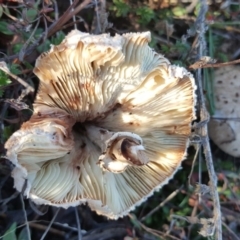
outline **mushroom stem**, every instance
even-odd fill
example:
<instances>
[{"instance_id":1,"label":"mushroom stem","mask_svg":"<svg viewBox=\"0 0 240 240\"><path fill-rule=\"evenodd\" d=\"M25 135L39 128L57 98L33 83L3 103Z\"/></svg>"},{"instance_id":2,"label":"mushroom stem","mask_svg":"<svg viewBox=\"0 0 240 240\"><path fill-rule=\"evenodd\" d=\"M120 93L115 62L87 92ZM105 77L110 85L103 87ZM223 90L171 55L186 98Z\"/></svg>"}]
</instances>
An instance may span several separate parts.
<instances>
[{"instance_id":1,"label":"mushroom stem","mask_svg":"<svg viewBox=\"0 0 240 240\"><path fill-rule=\"evenodd\" d=\"M87 134L90 140L95 144L100 147L102 151L102 155L99 157L99 161L97 162L103 170L112 172L116 173L120 173L124 171L128 165L135 166L141 166L146 164L150 161L144 151L145 149L142 144L143 142L140 136L136 134L128 132L118 132L114 133L103 128L97 127L91 125L87 125L86 128Z\"/></svg>"},{"instance_id":2,"label":"mushroom stem","mask_svg":"<svg viewBox=\"0 0 240 240\"><path fill-rule=\"evenodd\" d=\"M92 125L85 125L85 127L87 134L88 138L96 145L100 148L102 152L105 150L105 142L109 139L114 135L114 133L109 131L105 129L100 127L96 127Z\"/></svg>"}]
</instances>

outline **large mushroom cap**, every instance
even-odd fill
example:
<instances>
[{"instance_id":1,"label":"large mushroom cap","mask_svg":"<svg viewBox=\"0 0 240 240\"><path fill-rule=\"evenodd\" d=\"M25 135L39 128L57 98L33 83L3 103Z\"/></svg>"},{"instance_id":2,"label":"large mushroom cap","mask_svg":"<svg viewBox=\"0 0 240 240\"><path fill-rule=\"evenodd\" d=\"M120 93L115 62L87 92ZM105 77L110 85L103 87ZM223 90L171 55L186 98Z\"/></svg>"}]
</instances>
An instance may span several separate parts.
<instances>
[{"instance_id":1,"label":"large mushroom cap","mask_svg":"<svg viewBox=\"0 0 240 240\"><path fill-rule=\"evenodd\" d=\"M215 77L213 82L214 98L215 108L215 112L211 119L209 123L209 136L217 146L225 152L235 157L240 157L240 121L239 123L240 115L240 110L239 106L240 100L240 66L236 65L237 66L228 66L220 68L214 71Z\"/></svg>"},{"instance_id":2,"label":"large mushroom cap","mask_svg":"<svg viewBox=\"0 0 240 240\"><path fill-rule=\"evenodd\" d=\"M183 68L171 65L167 59L153 51L148 45L150 38L150 33L131 33L112 37L108 34L92 35L73 30L63 41L59 46L52 46L50 51L41 55L37 60L34 72L40 79L40 87L34 106L34 113L31 119L21 127L19 131L15 132L6 144L7 156L16 166L12 174L17 190L22 191L24 179L29 183L24 193L37 203L66 207L78 205L83 202L87 202L93 210L110 218L117 218L125 215L171 179L180 166L182 161L185 157L191 131L191 123L195 116L195 84L192 75Z\"/></svg>"}]
</instances>

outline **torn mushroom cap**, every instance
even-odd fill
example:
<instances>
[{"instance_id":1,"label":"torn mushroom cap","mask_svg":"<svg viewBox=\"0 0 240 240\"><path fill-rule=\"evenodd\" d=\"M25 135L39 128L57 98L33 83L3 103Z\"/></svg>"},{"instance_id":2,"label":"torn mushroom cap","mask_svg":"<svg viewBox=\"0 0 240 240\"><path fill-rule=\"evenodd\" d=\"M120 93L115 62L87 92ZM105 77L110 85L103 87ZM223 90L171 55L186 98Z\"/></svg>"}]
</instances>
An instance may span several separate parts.
<instances>
[{"instance_id":1,"label":"torn mushroom cap","mask_svg":"<svg viewBox=\"0 0 240 240\"><path fill-rule=\"evenodd\" d=\"M57 159L66 155L72 148L74 144L71 130L75 120L65 112L60 109L58 109L43 107L45 111L41 112L36 109L36 111L28 122L24 123L19 131L15 132L5 144L5 148L8 149L7 154L7 158L11 160L15 167L12 173L14 180L14 186L18 191L22 191L22 188L26 179L28 180L27 185L27 193L31 187L31 180L36 178L36 174L40 171L42 166L49 160Z\"/></svg>"},{"instance_id":2,"label":"torn mushroom cap","mask_svg":"<svg viewBox=\"0 0 240 240\"><path fill-rule=\"evenodd\" d=\"M215 112L211 118L209 122L209 133L210 137L217 146L225 152L235 157L240 157L240 123L238 119L240 118L240 111L239 107L240 95L240 69L237 65L235 66L228 66L215 70L214 74L213 87L214 100L215 108Z\"/></svg>"},{"instance_id":3,"label":"torn mushroom cap","mask_svg":"<svg viewBox=\"0 0 240 240\"><path fill-rule=\"evenodd\" d=\"M125 215L171 179L180 166L182 161L185 157L188 144L188 138L191 132L191 123L195 116L195 84L192 75L183 68L171 65L167 59L153 51L148 45L150 38L150 33L131 33L112 37L106 34L94 36L74 30L70 33L60 45L52 47L50 51L41 55L37 60L34 72L40 79L40 88L34 106L34 114L28 123L31 133L26 132L23 127L11 137L6 144L9 159L20 167L28 181L28 188L25 192L35 203L66 207L73 206L86 201L92 209L111 218L117 218ZM71 128L71 134L62 139L70 142L66 151L53 157L50 150L49 156L43 157L41 162L35 160L34 153L26 158L19 158L19 151L24 143L22 139L15 140L16 134L25 134L30 138L37 138L36 127L42 128L41 125L31 125L38 111L44 116L47 109L59 109L75 119L76 125L57 122L67 131ZM52 118L43 118L44 122L51 124ZM49 141L49 146L45 146L46 150L56 146ZM16 184L19 176L13 173L13 177ZM11 145L15 142L14 153L14 162ZM30 171L33 162L38 167ZM56 147L62 148L59 143ZM45 142L45 136L41 137ZM25 167L25 162L29 164Z\"/></svg>"},{"instance_id":4,"label":"torn mushroom cap","mask_svg":"<svg viewBox=\"0 0 240 240\"><path fill-rule=\"evenodd\" d=\"M99 161L100 166L105 170L112 172L119 173L124 171L128 165L135 166L140 166L145 165L150 161L144 152L145 149L142 144L142 139L137 135L132 133L124 132L119 132L114 134L111 138L106 141L107 146L105 152L100 156Z\"/></svg>"},{"instance_id":5,"label":"torn mushroom cap","mask_svg":"<svg viewBox=\"0 0 240 240\"><path fill-rule=\"evenodd\" d=\"M86 126L87 134L90 140L102 149L102 154L99 158L98 163L102 169L110 172L119 173L123 172L128 165L135 166L141 166L146 164L150 161L147 156L144 152L145 149L143 145L142 140L137 134L126 132L118 132L116 133L110 132L104 129L93 126Z\"/></svg>"}]
</instances>

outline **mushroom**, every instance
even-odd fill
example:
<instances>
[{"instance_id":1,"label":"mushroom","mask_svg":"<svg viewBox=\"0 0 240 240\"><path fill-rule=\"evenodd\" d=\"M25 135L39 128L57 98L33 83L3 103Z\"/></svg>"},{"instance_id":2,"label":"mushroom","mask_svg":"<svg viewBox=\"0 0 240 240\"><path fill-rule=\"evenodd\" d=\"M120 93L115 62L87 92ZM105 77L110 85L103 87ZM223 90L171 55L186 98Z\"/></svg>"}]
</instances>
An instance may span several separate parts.
<instances>
[{"instance_id":1,"label":"mushroom","mask_svg":"<svg viewBox=\"0 0 240 240\"><path fill-rule=\"evenodd\" d=\"M6 157L16 165L12 173L15 188L21 192L26 180L27 184L24 194L38 204L47 204L66 208L86 203L99 214L115 219L123 216L140 204L169 181L180 168L182 162L185 158L191 132L191 123L195 118L195 108L196 100L195 91L196 87L193 76L183 68L171 65L167 59L152 50L148 45L150 38L150 32L138 33L129 33L112 37L108 34L92 35L75 30L69 33L59 46L52 46L49 52L44 53L37 59L34 72L40 80L40 87L34 105L34 112L30 120L22 125L20 129L11 136L5 145L7 152Z\"/></svg>"},{"instance_id":2,"label":"mushroom","mask_svg":"<svg viewBox=\"0 0 240 240\"><path fill-rule=\"evenodd\" d=\"M219 68L214 72L215 76L213 82L214 97L215 109L215 113L211 117L208 128L209 128L209 135L213 142L222 150L230 155L236 157L240 157L240 121L239 123L240 113L239 105L240 99L240 70L239 66L228 66Z\"/></svg>"}]
</instances>

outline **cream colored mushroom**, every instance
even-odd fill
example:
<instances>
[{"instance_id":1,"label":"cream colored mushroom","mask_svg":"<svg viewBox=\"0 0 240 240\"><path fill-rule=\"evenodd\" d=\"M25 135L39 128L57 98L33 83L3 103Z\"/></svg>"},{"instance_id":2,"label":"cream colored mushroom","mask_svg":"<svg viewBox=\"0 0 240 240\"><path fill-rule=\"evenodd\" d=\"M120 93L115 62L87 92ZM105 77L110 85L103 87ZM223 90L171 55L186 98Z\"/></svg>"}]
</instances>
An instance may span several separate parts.
<instances>
[{"instance_id":1,"label":"cream colored mushroom","mask_svg":"<svg viewBox=\"0 0 240 240\"><path fill-rule=\"evenodd\" d=\"M209 133L210 137L217 146L225 152L235 157L240 157L240 110L239 106L240 100L240 68L237 64L236 66L228 66L220 68L214 71L215 75L213 83L213 88L215 108L215 112L211 119L209 123Z\"/></svg>"},{"instance_id":2,"label":"cream colored mushroom","mask_svg":"<svg viewBox=\"0 0 240 240\"><path fill-rule=\"evenodd\" d=\"M50 51L41 55L37 60L34 72L40 79L40 88L34 104L34 113L30 120L22 126L20 130L14 133L6 143L7 153L7 158L16 165L15 169L12 174L17 190L22 191L23 181L27 179L27 188L23 193L37 203L64 207L75 206L81 203L87 202L91 208L101 214L114 219L124 216L169 181L180 168L182 160L185 158L191 132L191 123L195 116L195 83L192 75L183 68L171 65L167 59L153 51L148 45L150 38L150 33L131 33L112 37L108 34L96 35L91 35L74 30L57 46L52 46Z\"/></svg>"}]
</instances>

